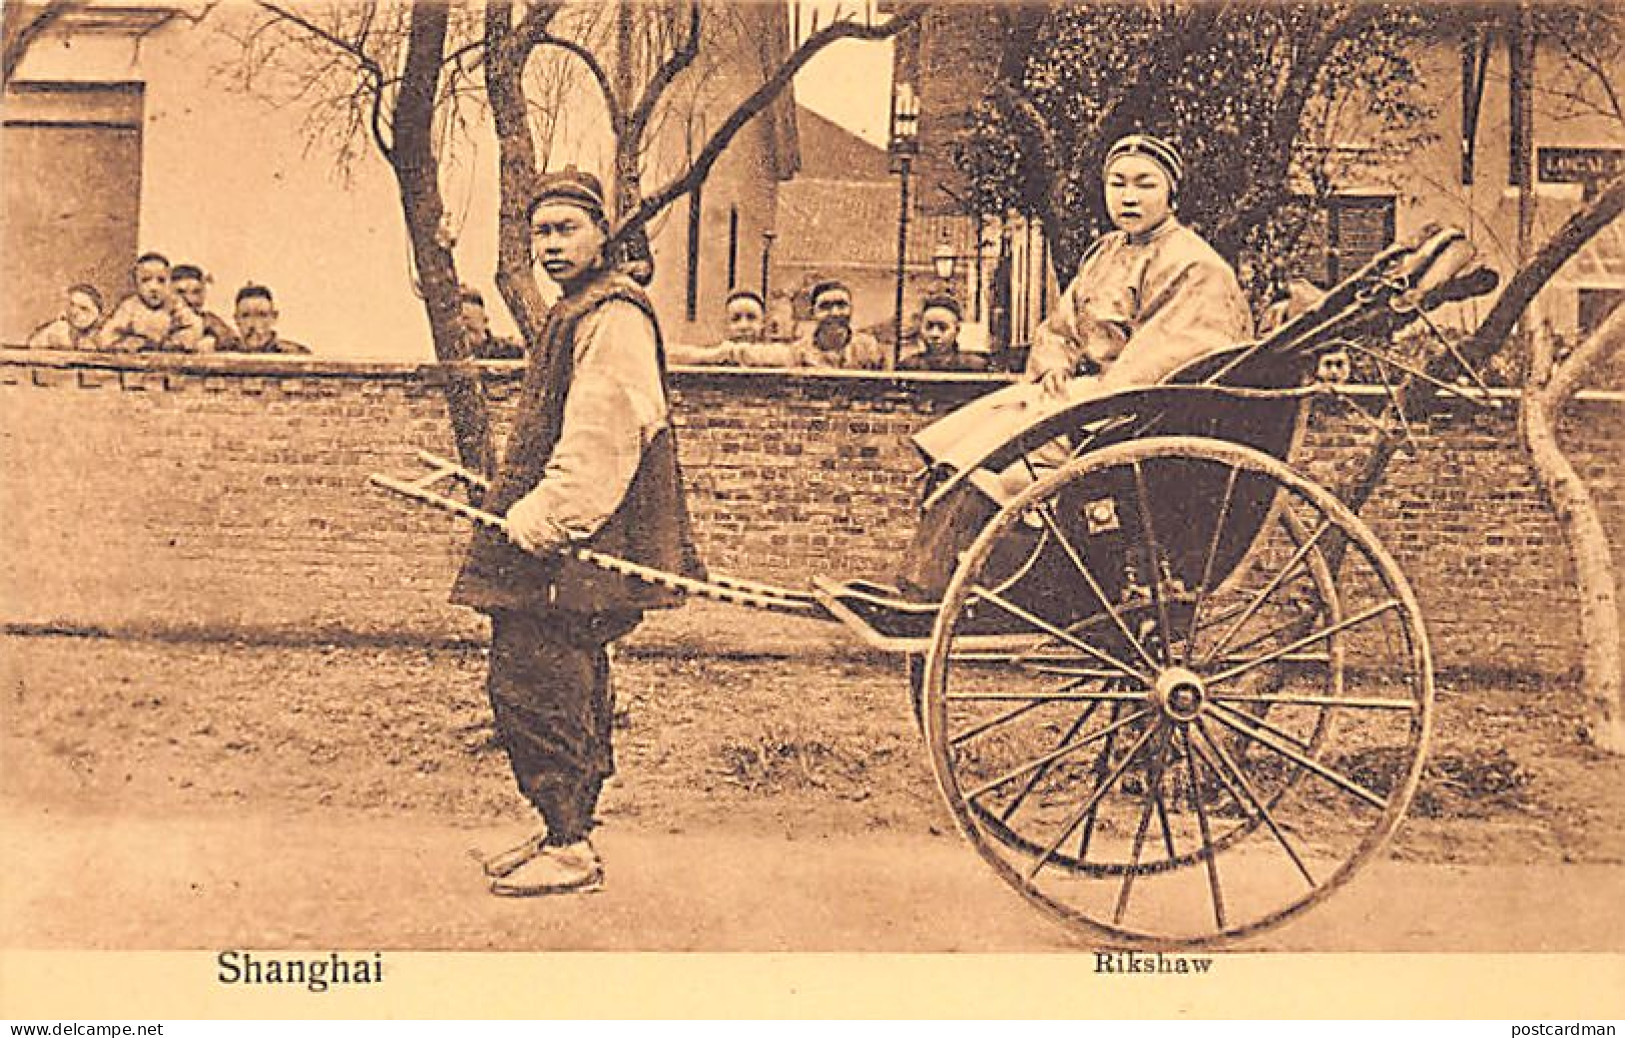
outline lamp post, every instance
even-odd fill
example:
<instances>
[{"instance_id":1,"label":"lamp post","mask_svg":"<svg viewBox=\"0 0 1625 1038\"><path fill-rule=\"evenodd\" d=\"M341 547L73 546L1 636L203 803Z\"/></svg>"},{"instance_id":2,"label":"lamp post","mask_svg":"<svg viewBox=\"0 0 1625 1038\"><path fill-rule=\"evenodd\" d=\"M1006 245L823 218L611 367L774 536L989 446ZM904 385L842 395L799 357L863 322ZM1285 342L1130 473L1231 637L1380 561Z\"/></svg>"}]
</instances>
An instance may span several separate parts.
<instances>
[{"instance_id":1,"label":"lamp post","mask_svg":"<svg viewBox=\"0 0 1625 1038\"><path fill-rule=\"evenodd\" d=\"M760 263L760 293L765 307L769 298L769 281L770 261L773 242L776 236L774 231L768 230L762 232L762 245Z\"/></svg>"},{"instance_id":2,"label":"lamp post","mask_svg":"<svg viewBox=\"0 0 1625 1038\"><path fill-rule=\"evenodd\" d=\"M919 101L910 83L897 84L892 100L889 151L892 157L892 170L899 175L899 207L892 364L894 369L901 354L903 328L910 176L912 159L918 152Z\"/></svg>"}]
</instances>

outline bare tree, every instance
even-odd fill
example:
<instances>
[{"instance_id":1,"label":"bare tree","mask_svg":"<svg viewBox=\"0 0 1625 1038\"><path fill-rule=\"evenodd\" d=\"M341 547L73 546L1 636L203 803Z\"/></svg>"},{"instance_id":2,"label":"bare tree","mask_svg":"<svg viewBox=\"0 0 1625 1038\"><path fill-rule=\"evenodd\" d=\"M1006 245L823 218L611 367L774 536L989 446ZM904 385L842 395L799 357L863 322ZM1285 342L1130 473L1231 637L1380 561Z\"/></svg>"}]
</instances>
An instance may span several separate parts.
<instances>
[{"instance_id":1,"label":"bare tree","mask_svg":"<svg viewBox=\"0 0 1625 1038\"><path fill-rule=\"evenodd\" d=\"M501 151L501 222L497 285L528 338L541 326L541 294L535 284L523 208L538 170L525 71L537 49L553 49L579 64L592 83L603 111L613 149L614 246L638 259L650 224L676 202L701 186L740 131L784 92L796 75L819 52L842 39L884 40L919 21L925 5L906 5L879 24L842 14L772 61L745 97L731 104L700 146L674 163L676 168L650 191L643 187L655 132L676 91L687 87L686 108L695 105L694 80L706 76L720 49L762 45L764 37L783 36L785 11L775 5L689 1L659 4L619 3L610 18L568 23L559 18L564 5L533 5L520 14L508 0L493 0L486 5L486 84Z\"/></svg>"},{"instance_id":2,"label":"bare tree","mask_svg":"<svg viewBox=\"0 0 1625 1038\"><path fill-rule=\"evenodd\" d=\"M1556 424L1577 391L1611 357L1625 355L1625 307L1619 307L1568 356L1558 357L1552 337L1542 328L1522 336L1530 348L1529 373L1520 399L1519 436L1568 546L1575 571L1582 645L1582 694L1586 703L1585 731L1594 744L1616 754L1625 753L1625 660L1622 656L1620 600L1611 547L1594 495L1561 447ZM1565 57L1552 89L1574 108L1612 124L1616 139L1625 144L1625 8L1606 4L1536 8L1523 0L1516 25L1532 50L1537 37L1551 40ZM1482 354L1507 341L1514 325L1524 317L1531 302L1563 265L1602 230L1616 223L1625 209L1625 173L1600 190L1520 269L1474 334L1469 349ZM1533 183L1532 171L1525 170L1524 184Z\"/></svg>"},{"instance_id":3,"label":"bare tree","mask_svg":"<svg viewBox=\"0 0 1625 1038\"><path fill-rule=\"evenodd\" d=\"M242 74L251 85L256 75L269 78L279 70L291 84L291 99L307 105L310 123L334 142L341 165L355 159L365 140L387 163L395 180L411 250L414 284L424 303L437 359L445 363L443 385L460 461L475 471L490 471L495 463L489 416L478 372L461 363L469 358L460 325L459 284L442 187L444 162L464 126L463 109L473 88L482 41L467 38L465 14L443 2L401 4L377 2L295 6L264 0L257 5L261 15L243 37Z\"/></svg>"},{"instance_id":4,"label":"bare tree","mask_svg":"<svg viewBox=\"0 0 1625 1038\"><path fill-rule=\"evenodd\" d=\"M1568 546L1576 577L1582 645L1582 695L1586 705L1585 732L1594 745L1614 753L1625 753L1625 662L1622 658L1620 600L1611 547L1594 496L1561 447L1556 428L1564 410L1589 377L1613 357L1625 355L1625 308L1619 308L1568 355L1560 358L1544 329L1518 337L1513 333L1535 299L1570 260L1605 228L1615 225L1625 211L1625 173L1599 188L1517 271L1458 352L1467 363L1480 366L1507 349L1529 343L1529 371L1520 399L1519 437ZM1568 101L1615 120L1620 135L1625 136L1625 123L1619 103L1625 70L1625 12L1612 5L1543 8L1525 27L1558 44L1566 60L1556 75L1557 88ZM1369 497L1403 438L1397 431L1380 439L1348 491L1357 507ZM1399 390L1400 411L1414 421L1436 397L1427 381L1409 377ZM1443 355L1430 365L1427 374L1435 379L1455 376L1455 359ZM1506 17L1505 8L1491 16Z\"/></svg>"},{"instance_id":5,"label":"bare tree","mask_svg":"<svg viewBox=\"0 0 1625 1038\"><path fill-rule=\"evenodd\" d=\"M549 135L574 93L569 76L530 75L538 51L554 52L578 67L598 93L612 155L613 247L634 255L651 222L702 184L739 131L778 97L813 56L839 39L885 39L920 19L923 5L906 6L879 25L844 14L794 48L786 47L742 100L732 105L701 146L651 192L643 188L654 135L684 89L689 103L706 103L696 84L726 48L752 43L740 22L761 26L788 15L776 5L684 0L606 5L491 0L481 5L448 6L445 2L302 4L260 1L264 17L243 42L266 53L293 44L308 62L296 92L340 142L341 156L351 156L357 139L368 139L394 173L413 253L414 275L428 315L437 358L445 363L446 393L460 458L471 469L491 471L493 454L489 415L477 373L470 369L458 325L458 280L442 194L443 169L468 127L460 107L475 98L488 108L499 144L499 235L497 285L527 342L537 342L547 307L534 273L525 209L540 169L537 130Z\"/></svg>"}]
</instances>

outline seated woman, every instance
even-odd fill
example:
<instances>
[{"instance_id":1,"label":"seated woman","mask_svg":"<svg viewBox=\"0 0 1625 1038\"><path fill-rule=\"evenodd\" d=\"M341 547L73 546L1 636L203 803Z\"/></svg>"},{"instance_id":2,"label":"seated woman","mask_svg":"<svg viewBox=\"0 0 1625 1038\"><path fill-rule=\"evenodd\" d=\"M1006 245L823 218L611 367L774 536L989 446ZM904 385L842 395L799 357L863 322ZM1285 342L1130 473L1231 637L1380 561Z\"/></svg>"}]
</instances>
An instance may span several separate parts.
<instances>
[{"instance_id":1,"label":"seated woman","mask_svg":"<svg viewBox=\"0 0 1625 1038\"><path fill-rule=\"evenodd\" d=\"M1106 207L1116 229L1102 237L1086 252L1076 275L1043 325L1037 328L1023 381L972 402L915 434L913 442L935 474L977 467L990 451L1047 416L1087 400L1131 387L1155 384L1199 356L1252 338L1251 313L1232 267L1208 244L1173 214L1184 170L1179 153L1165 141L1146 135L1130 135L1116 142L1107 154L1103 170ZM1000 504L1009 500L1034 478L1028 466L1020 463L1002 472L974 471L960 487L946 495L923 516L900 575L901 590L916 601L935 601L945 588L958 556ZM1038 461L1059 464L1068 457L1065 443L1055 443L1038 452Z\"/></svg>"}]
</instances>

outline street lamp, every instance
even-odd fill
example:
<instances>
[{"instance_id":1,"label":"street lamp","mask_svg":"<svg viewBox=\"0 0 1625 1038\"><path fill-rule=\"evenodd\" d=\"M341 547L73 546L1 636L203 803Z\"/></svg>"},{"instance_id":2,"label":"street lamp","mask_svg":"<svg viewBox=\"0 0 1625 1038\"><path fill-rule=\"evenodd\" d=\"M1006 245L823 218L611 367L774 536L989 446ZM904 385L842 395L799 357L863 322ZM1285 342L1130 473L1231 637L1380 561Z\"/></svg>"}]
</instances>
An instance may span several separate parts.
<instances>
[{"instance_id":1,"label":"street lamp","mask_svg":"<svg viewBox=\"0 0 1625 1038\"><path fill-rule=\"evenodd\" d=\"M939 242L933 251L932 256L933 269L940 280L947 283L953 278L958 257L949 243L945 240Z\"/></svg>"},{"instance_id":2,"label":"street lamp","mask_svg":"<svg viewBox=\"0 0 1625 1038\"><path fill-rule=\"evenodd\" d=\"M893 171L898 173L900 185L892 363L894 369L901 354L904 314L905 272L909 210L909 187L912 158L919 152L918 136L919 102L911 83L898 83L893 95L889 147Z\"/></svg>"}]
</instances>

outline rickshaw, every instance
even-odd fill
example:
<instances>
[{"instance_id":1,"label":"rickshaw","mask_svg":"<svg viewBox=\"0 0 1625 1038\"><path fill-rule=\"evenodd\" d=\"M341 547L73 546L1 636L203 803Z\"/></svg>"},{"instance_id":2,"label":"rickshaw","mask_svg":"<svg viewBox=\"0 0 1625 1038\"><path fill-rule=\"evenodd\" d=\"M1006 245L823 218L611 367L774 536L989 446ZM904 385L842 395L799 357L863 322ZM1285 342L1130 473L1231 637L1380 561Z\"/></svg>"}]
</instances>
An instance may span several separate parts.
<instances>
[{"instance_id":1,"label":"rickshaw","mask_svg":"<svg viewBox=\"0 0 1625 1038\"><path fill-rule=\"evenodd\" d=\"M840 622L870 648L901 657L936 781L961 833L1003 882L1073 932L1107 947L1173 949L1226 945L1286 922L1324 900L1387 847L1419 786L1433 725L1434 681L1427 633L1416 597L1396 562L1349 503L1295 467L1312 398L1346 398L1353 374L1383 387L1378 417L1352 406L1385 436L1406 434L1400 379L1480 400L1488 395L1427 311L1493 289L1494 272L1468 268L1473 253L1461 232L1444 228L1383 251L1314 306L1266 336L1199 359L1161 383L1082 402L1038 417L969 468L933 474L922 507L939 506L976 472L1026 468L1030 485L988 512L970 545L941 560L946 586L928 601L913 600L882 584L815 578L805 590L715 575L698 582L571 547L580 559L675 589L756 609ZM444 480L483 486L483 476L424 453L430 472L413 481L373 476L383 488L497 527L503 519L434 489ZM1458 379L1399 347L1403 331L1420 323L1460 365Z\"/></svg>"}]
</instances>

